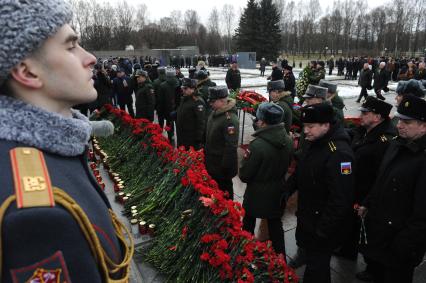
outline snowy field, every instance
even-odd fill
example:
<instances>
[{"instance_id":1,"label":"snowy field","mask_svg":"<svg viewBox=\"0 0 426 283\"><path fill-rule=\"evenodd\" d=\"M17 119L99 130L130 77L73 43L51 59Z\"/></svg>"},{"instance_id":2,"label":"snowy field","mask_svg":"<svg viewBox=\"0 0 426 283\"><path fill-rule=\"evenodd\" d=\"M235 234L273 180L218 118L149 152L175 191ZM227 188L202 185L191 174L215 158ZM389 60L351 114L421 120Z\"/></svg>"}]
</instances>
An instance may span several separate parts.
<instances>
[{"instance_id":1,"label":"snowy field","mask_svg":"<svg viewBox=\"0 0 426 283\"><path fill-rule=\"evenodd\" d=\"M253 90L261 94L266 97L268 97L266 86L268 82L266 78L271 74L271 68L267 67L264 78L260 76L260 71L256 69L240 69L242 80L242 89L247 90ZM330 77L327 70L326 80L331 80L338 84L338 94L344 99L350 99L352 100L357 98L361 89L357 84L357 80L344 80L342 76L336 76L337 70L335 69ZM211 80L215 82L218 85L226 85L225 79L227 68L208 68ZM395 90L397 83L393 82L389 82L390 94ZM293 72L297 81L301 69L294 69ZM367 92L370 95L375 95L373 89ZM186 77L188 74L186 69L182 69L182 71Z\"/></svg>"}]
</instances>

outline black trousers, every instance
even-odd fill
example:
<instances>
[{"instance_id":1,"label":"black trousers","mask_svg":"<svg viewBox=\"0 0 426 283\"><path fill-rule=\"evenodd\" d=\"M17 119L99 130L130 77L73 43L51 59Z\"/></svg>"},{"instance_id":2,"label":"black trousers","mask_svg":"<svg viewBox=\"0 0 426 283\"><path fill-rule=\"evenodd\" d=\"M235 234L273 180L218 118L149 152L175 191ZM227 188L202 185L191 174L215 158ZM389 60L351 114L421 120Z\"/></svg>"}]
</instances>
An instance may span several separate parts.
<instances>
[{"instance_id":1,"label":"black trousers","mask_svg":"<svg viewBox=\"0 0 426 283\"><path fill-rule=\"evenodd\" d=\"M404 265L396 267L388 267L378 262L369 260L369 270L372 275L374 279L374 283L412 283L413 281L414 267L412 266Z\"/></svg>"},{"instance_id":2,"label":"black trousers","mask_svg":"<svg viewBox=\"0 0 426 283\"><path fill-rule=\"evenodd\" d=\"M303 283L331 283L330 268L331 252L323 251L319 251L313 250L306 248L306 267L303 279Z\"/></svg>"},{"instance_id":3,"label":"black trousers","mask_svg":"<svg viewBox=\"0 0 426 283\"><path fill-rule=\"evenodd\" d=\"M282 222L280 218L268 218L267 220L270 240L271 240L273 247L276 253L281 253L285 256L285 250L284 233L283 226ZM247 213L243 220L243 229L253 234L254 234L256 219Z\"/></svg>"},{"instance_id":4,"label":"black trousers","mask_svg":"<svg viewBox=\"0 0 426 283\"><path fill-rule=\"evenodd\" d=\"M120 103L119 106L121 110L126 110L126 106L127 106L128 112L131 116L132 117L133 117L134 119L135 115L133 107L133 102L129 102L127 103Z\"/></svg>"},{"instance_id":5,"label":"black trousers","mask_svg":"<svg viewBox=\"0 0 426 283\"><path fill-rule=\"evenodd\" d=\"M229 199L233 200L234 196L233 185L232 178L226 178L214 176L211 177L217 182L220 189L225 192L228 192L229 196Z\"/></svg>"},{"instance_id":6,"label":"black trousers","mask_svg":"<svg viewBox=\"0 0 426 283\"><path fill-rule=\"evenodd\" d=\"M367 88L366 87L362 87L361 90L361 91L357 100L359 101L363 98L365 98L365 100L368 96Z\"/></svg>"}]
</instances>

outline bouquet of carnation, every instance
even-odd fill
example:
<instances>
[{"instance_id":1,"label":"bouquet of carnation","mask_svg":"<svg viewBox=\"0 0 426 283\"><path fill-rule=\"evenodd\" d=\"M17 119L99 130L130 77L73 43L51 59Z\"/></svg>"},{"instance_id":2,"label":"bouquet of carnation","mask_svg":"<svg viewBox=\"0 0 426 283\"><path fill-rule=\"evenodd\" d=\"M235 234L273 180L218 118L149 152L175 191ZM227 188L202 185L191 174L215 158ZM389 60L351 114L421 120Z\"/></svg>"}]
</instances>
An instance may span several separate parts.
<instances>
[{"instance_id":1,"label":"bouquet of carnation","mask_svg":"<svg viewBox=\"0 0 426 283\"><path fill-rule=\"evenodd\" d=\"M159 271L168 276L168 282L284 282L292 283L299 281L293 270L287 267L283 256L275 253L270 242L257 242L252 235L242 230L242 219L244 211L239 203L230 200L228 195L218 188L217 184L208 174L204 165L204 153L200 151L175 149L171 146L159 125L144 119L133 119L125 112L107 105L100 113L99 119L107 119L113 122L116 130L113 136L106 138L97 138L96 148L102 159L105 167L118 183L115 189L118 201L124 205L124 214L141 223L150 223L149 227L155 227L150 234L154 236L151 247L147 251L141 250L145 260L153 264Z\"/></svg>"}]
</instances>

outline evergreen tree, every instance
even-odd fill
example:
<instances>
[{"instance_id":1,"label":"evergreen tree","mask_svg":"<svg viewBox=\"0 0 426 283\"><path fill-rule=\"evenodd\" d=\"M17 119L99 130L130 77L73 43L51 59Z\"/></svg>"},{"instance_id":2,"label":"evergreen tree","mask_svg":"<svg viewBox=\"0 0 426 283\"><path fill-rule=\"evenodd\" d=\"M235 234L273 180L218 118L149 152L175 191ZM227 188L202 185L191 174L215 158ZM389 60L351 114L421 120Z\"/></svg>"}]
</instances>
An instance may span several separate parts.
<instances>
[{"instance_id":1,"label":"evergreen tree","mask_svg":"<svg viewBox=\"0 0 426 283\"><path fill-rule=\"evenodd\" d=\"M278 10L275 4L270 0L261 0L260 5L260 25L258 29L259 37L259 46L257 50L256 49L258 59L264 57L270 60L275 60L278 56L279 52L281 48L281 31L279 26L280 20L280 15Z\"/></svg>"},{"instance_id":2,"label":"evergreen tree","mask_svg":"<svg viewBox=\"0 0 426 283\"><path fill-rule=\"evenodd\" d=\"M248 0L248 3L240 19L239 25L236 31L235 38L238 51L257 51L259 44L258 40L257 35L259 31L259 7L255 0Z\"/></svg>"},{"instance_id":3,"label":"evergreen tree","mask_svg":"<svg viewBox=\"0 0 426 283\"><path fill-rule=\"evenodd\" d=\"M247 6L244 11L240 19L239 25L236 31L235 39L238 51L255 51L257 59L264 57L269 60L274 60L277 58L281 45L281 32L279 27L280 17L279 12L275 4L270 0L261 0L260 5L254 0L248 0Z\"/></svg>"}]
</instances>

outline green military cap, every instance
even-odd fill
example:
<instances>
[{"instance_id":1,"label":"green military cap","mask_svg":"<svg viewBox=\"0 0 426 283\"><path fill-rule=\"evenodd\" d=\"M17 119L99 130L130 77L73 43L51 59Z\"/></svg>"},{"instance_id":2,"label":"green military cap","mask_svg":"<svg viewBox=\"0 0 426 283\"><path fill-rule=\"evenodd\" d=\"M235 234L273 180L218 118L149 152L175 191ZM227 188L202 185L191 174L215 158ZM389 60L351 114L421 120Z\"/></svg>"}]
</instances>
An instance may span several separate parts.
<instances>
[{"instance_id":1,"label":"green military cap","mask_svg":"<svg viewBox=\"0 0 426 283\"><path fill-rule=\"evenodd\" d=\"M337 84L331 82L324 79L321 79L319 83L319 86L327 88L329 93L336 93L337 89Z\"/></svg>"}]
</instances>

